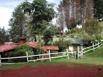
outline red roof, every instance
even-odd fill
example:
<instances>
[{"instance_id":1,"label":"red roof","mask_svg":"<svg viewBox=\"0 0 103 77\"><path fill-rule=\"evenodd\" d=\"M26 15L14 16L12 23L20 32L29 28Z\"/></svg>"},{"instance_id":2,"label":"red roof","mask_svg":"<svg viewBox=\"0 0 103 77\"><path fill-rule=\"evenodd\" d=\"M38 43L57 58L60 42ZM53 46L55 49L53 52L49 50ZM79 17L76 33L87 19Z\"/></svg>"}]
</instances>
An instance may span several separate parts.
<instances>
[{"instance_id":1,"label":"red roof","mask_svg":"<svg viewBox=\"0 0 103 77\"><path fill-rule=\"evenodd\" d=\"M6 52L14 49L18 47L19 46L23 46L18 44L12 43L6 42L8 43L4 43L6 44L0 46L0 52ZM36 42L25 42L27 43L23 43L33 48L34 48L39 44Z\"/></svg>"},{"instance_id":2,"label":"red roof","mask_svg":"<svg viewBox=\"0 0 103 77\"><path fill-rule=\"evenodd\" d=\"M33 48L34 48L39 44L36 42L26 42L27 45Z\"/></svg>"},{"instance_id":3,"label":"red roof","mask_svg":"<svg viewBox=\"0 0 103 77\"><path fill-rule=\"evenodd\" d=\"M53 50L51 51L55 50L57 50L55 51L59 50L58 46L43 46L42 48L44 51Z\"/></svg>"},{"instance_id":4,"label":"red roof","mask_svg":"<svg viewBox=\"0 0 103 77\"><path fill-rule=\"evenodd\" d=\"M0 52L6 52L14 49L18 47L18 46L22 46L20 45L18 45L14 43L12 43L8 44L10 43L2 45L0 47ZM51 51L55 50L53 51L57 50L55 51L59 50L58 46L44 46L41 48L45 51L51 50ZM37 42L36 42L25 42L27 43L23 43L33 48L34 48L39 45L38 44Z\"/></svg>"},{"instance_id":5,"label":"red roof","mask_svg":"<svg viewBox=\"0 0 103 77\"><path fill-rule=\"evenodd\" d=\"M14 44L3 44L5 45L1 45L0 48L0 52L4 52L12 50L16 48L18 46Z\"/></svg>"}]
</instances>

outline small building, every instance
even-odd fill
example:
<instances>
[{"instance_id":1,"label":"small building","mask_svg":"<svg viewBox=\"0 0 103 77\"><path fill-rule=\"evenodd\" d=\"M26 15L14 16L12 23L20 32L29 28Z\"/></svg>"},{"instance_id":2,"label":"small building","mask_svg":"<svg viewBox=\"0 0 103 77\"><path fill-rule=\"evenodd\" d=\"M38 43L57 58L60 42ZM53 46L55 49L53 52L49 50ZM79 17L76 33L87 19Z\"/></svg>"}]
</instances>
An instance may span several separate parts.
<instances>
[{"instance_id":1,"label":"small building","mask_svg":"<svg viewBox=\"0 0 103 77\"><path fill-rule=\"evenodd\" d=\"M71 51L77 51L79 46L80 50L81 48L82 47L87 47L92 46L92 41L90 40L85 40L76 38L72 38L72 40L70 40L70 44L68 48L70 52Z\"/></svg>"},{"instance_id":2,"label":"small building","mask_svg":"<svg viewBox=\"0 0 103 77\"><path fill-rule=\"evenodd\" d=\"M30 47L31 49L32 47L33 54L31 55L36 55L41 54L37 52L40 52L38 50L38 46L41 52L42 50L42 53L47 53L51 52L49 53L53 52L53 53L58 51L59 50L58 46L43 46L42 48L38 42L32 42L34 41L28 42L27 43L26 38L22 37L21 37L18 43L8 42L4 43L6 44L0 45L0 55L2 58L6 57L10 57L9 53L10 54L12 51L13 53L15 49L24 45L26 45ZM28 56L29 55L28 50L27 52L26 50L24 54ZM39 58L39 56L35 57L32 58L36 59L34 58ZM22 54L21 56L23 56ZM43 57L42 55L41 57ZM20 55L19 54L19 56L20 56ZM17 57L17 56L16 55L16 57Z\"/></svg>"},{"instance_id":3,"label":"small building","mask_svg":"<svg viewBox=\"0 0 103 77\"><path fill-rule=\"evenodd\" d=\"M14 52L15 49L23 45L27 45L31 48L33 49L37 47L38 43L36 42L27 42L23 43L23 41L21 45L21 43L15 43L11 42L13 43L10 42L6 43L8 42L4 43L6 44L0 45L0 55L2 58L5 57L10 57L10 53L13 52ZM26 54L26 51L25 52ZM23 55L22 54L22 56L23 56Z\"/></svg>"}]
</instances>

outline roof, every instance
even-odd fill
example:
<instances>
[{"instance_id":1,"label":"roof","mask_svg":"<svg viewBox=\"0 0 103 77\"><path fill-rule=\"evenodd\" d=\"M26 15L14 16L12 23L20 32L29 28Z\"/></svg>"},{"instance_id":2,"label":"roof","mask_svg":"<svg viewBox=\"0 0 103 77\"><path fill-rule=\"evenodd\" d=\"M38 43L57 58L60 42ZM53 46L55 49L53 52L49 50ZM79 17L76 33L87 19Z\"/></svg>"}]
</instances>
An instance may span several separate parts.
<instances>
[{"instance_id":1,"label":"roof","mask_svg":"<svg viewBox=\"0 0 103 77\"><path fill-rule=\"evenodd\" d=\"M19 46L23 46L18 44L12 43L5 43L5 44L0 46L0 52L7 52L16 48ZM44 46L41 48L45 51L51 50L52 52L54 50L55 51L59 50L58 46L54 46L52 45L50 46ZM23 43L33 48L35 48L39 45L38 44L37 42L25 42L27 43Z\"/></svg>"},{"instance_id":2,"label":"roof","mask_svg":"<svg viewBox=\"0 0 103 77\"><path fill-rule=\"evenodd\" d=\"M5 45L1 45L0 48L0 52L6 52L14 49L18 46L14 44L3 44Z\"/></svg>"},{"instance_id":3,"label":"roof","mask_svg":"<svg viewBox=\"0 0 103 77\"><path fill-rule=\"evenodd\" d=\"M35 48L38 44L38 42L26 42L27 45L33 48Z\"/></svg>"},{"instance_id":4,"label":"roof","mask_svg":"<svg viewBox=\"0 0 103 77\"><path fill-rule=\"evenodd\" d=\"M52 50L50 51L57 50L55 51L59 50L58 46L44 46L41 48L45 51Z\"/></svg>"},{"instance_id":5,"label":"roof","mask_svg":"<svg viewBox=\"0 0 103 77\"><path fill-rule=\"evenodd\" d=\"M19 46L23 46L21 45L9 42L4 43L6 44L0 45L0 52L7 52L16 48ZM25 42L27 43L23 43L33 48L34 48L39 44L36 42Z\"/></svg>"}]
</instances>

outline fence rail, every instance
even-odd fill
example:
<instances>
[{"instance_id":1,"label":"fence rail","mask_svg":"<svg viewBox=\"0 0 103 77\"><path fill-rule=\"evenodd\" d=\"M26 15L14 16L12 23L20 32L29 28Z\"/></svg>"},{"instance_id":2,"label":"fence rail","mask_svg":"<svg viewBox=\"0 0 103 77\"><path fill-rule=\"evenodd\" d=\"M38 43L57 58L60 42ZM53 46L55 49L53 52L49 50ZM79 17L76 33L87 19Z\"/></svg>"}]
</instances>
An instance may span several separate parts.
<instances>
[{"instance_id":1,"label":"fence rail","mask_svg":"<svg viewBox=\"0 0 103 77\"><path fill-rule=\"evenodd\" d=\"M62 52L50 53L51 52L43 54L33 55L28 55L24 56L12 57L0 58L0 64L14 64L16 63L12 63L2 62L2 60L8 60L17 59L21 59L26 58L27 60L27 62L33 61L36 62L34 61L45 60L50 60L51 62L51 59L56 58L65 57L70 56L66 54L72 53L74 52L67 52L69 53L65 52ZM35 57L40 57L36 59L34 59L32 58ZM53 56L52 57L52 55L53 55ZM33 59L30 59L31 58Z\"/></svg>"},{"instance_id":2,"label":"fence rail","mask_svg":"<svg viewBox=\"0 0 103 77\"><path fill-rule=\"evenodd\" d=\"M78 50L74 52L69 52L67 49L66 52L59 52L51 53L49 49L48 53L41 54L35 55L28 55L27 51L26 54L26 56L10 57L8 57L2 58L0 54L0 65L5 64L14 64L16 63L12 63L2 62L2 60L8 60L17 59L21 59L26 58L27 62L34 61L34 62L40 60L47 60L51 61L51 59L56 58L67 57L69 59L70 58L70 54L75 55L75 57L80 57L84 55L86 53L92 50L96 50L94 49L98 48L103 45L102 42L98 42L97 44L93 44L92 46L84 48L82 46L81 51L79 47ZM35 59L32 57L40 57L36 59Z\"/></svg>"},{"instance_id":3,"label":"fence rail","mask_svg":"<svg viewBox=\"0 0 103 77\"><path fill-rule=\"evenodd\" d=\"M94 51L96 49L102 46L103 45L102 42L98 42L97 44L93 44L92 46L88 47L82 49L83 53L83 54L88 52L92 50Z\"/></svg>"}]
</instances>

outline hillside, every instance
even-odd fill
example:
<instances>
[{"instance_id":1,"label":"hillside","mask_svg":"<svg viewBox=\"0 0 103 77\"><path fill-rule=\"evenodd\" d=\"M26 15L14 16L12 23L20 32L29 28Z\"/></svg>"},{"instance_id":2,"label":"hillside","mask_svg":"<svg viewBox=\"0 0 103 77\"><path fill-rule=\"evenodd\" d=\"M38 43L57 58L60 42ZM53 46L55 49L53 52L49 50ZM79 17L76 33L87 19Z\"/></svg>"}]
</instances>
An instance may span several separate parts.
<instances>
[{"instance_id":1,"label":"hillside","mask_svg":"<svg viewBox=\"0 0 103 77\"><path fill-rule=\"evenodd\" d=\"M87 57L99 57L103 58L103 46L99 48L94 51L92 51L86 54Z\"/></svg>"}]
</instances>

